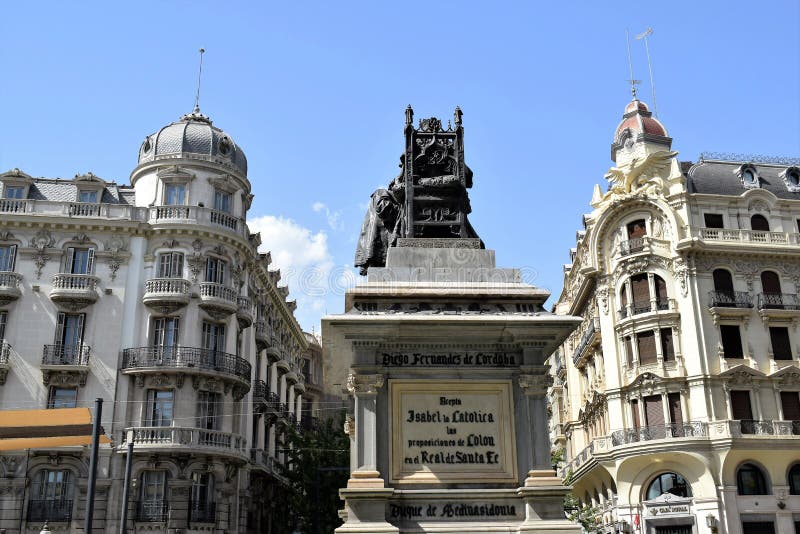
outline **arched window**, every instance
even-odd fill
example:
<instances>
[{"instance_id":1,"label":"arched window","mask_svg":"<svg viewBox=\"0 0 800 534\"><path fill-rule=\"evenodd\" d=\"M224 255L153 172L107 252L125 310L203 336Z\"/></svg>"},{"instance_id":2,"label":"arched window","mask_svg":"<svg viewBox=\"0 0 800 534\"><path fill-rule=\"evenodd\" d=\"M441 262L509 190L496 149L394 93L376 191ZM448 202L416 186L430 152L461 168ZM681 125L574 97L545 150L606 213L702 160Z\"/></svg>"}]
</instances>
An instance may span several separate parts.
<instances>
[{"instance_id":1,"label":"arched window","mask_svg":"<svg viewBox=\"0 0 800 534\"><path fill-rule=\"evenodd\" d=\"M70 470L60 470L42 469L34 479L33 490L30 497L28 509L28 521L51 521L70 522L73 505L74 479Z\"/></svg>"},{"instance_id":2,"label":"arched window","mask_svg":"<svg viewBox=\"0 0 800 534\"><path fill-rule=\"evenodd\" d=\"M763 271L760 276L762 285L762 289L765 294L781 294L781 286L780 279L778 274L772 271Z\"/></svg>"},{"instance_id":3,"label":"arched window","mask_svg":"<svg viewBox=\"0 0 800 534\"><path fill-rule=\"evenodd\" d=\"M789 471L787 476L790 488L790 495L800 495L800 464L795 464Z\"/></svg>"},{"instance_id":4,"label":"arched window","mask_svg":"<svg viewBox=\"0 0 800 534\"><path fill-rule=\"evenodd\" d=\"M167 495L167 472L163 470L149 470L142 472L139 491L139 499L137 503L136 518L139 521L154 522L162 522L166 520L168 508Z\"/></svg>"},{"instance_id":5,"label":"arched window","mask_svg":"<svg viewBox=\"0 0 800 534\"><path fill-rule=\"evenodd\" d=\"M751 463L746 463L739 468L737 472L737 487L739 495L768 495L768 490L766 480L763 473L759 467Z\"/></svg>"},{"instance_id":6,"label":"arched window","mask_svg":"<svg viewBox=\"0 0 800 534\"><path fill-rule=\"evenodd\" d=\"M755 231L770 231L769 223L765 217L759 214L756 214L751 217L751 229Z\"/></svg>"},{"instance_id":7,"label":"arched window","mask_svg":"<svg viewBox=\"0 0 800 534\"><path fill-rule=\"evenodd\" d=\"M632 276L630 280L632 295L633 314L651 311L650 310L650 300L648 276L646 272Z\"/></svg>"},{"instance_id":8,"label":"arched window","mask_svg":"<svg viewBox=\"0 0 800 534\"><path fill-rule=\"evenodd\" d=\"M681 497L692 497L691 487L682 476L676 473L667 472L660 475L655 478L648 487L646 494L646 500L651 500L656 498L665 493L669 493Z\"/></svg>"},{"instance_id":9,"label":"arched window","mask_svg":"<svg viewBox=\"0 0 800 534\"><path fill-rule=\"evenodd\" d=\"M714 269L713 274L714 292L712 296L711 306L736 307L736 300L731 272L726 269Z\"/></svg>"}]
</instances>

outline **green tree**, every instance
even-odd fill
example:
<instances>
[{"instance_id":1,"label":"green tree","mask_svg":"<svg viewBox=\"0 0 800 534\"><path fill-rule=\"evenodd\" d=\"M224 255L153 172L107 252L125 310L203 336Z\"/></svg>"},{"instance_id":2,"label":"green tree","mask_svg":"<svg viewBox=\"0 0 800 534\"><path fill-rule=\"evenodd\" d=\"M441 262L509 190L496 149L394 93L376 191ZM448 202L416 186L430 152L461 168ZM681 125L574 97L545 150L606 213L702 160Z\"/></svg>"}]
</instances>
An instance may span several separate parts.
<instances>
[{"instance_id":1,"label":"green tree","mask_svg":"<svg viewBox=\"0 0 800 534\"><path fill-rule=\"evenodd\" d=\"M569 493L565 498L564 505L565 511L569 520L577 522L582 528L584 532L591 533L599 532L600 526L598 522L600 515L600 508L592 506L581 505L579 500L573 493ZM570 470L564 479L564 484L570 487L572 480L573 472Z\"/></svg>"},{"instance_id":2,"label":"green tree","mask_svg":"<svg viewBox=\"0 0 800 534\"><path fill-rule=\"evenodd\" d=\"M323 420L316 426L310 429L298 428L292 425L288 428L284 446L287 457L286 467L282 467L282 473L289 482L287 509L280 512L282 522L292 531L296 530L305 534L330 533L342 523L337 513L344 506L338 495L339 489L347 485L348 475L350 438L343 432L345 414L343 410L338 416ZM344 468L341 470L329 470L332 468Z\"/></svg>"}]
</instances>

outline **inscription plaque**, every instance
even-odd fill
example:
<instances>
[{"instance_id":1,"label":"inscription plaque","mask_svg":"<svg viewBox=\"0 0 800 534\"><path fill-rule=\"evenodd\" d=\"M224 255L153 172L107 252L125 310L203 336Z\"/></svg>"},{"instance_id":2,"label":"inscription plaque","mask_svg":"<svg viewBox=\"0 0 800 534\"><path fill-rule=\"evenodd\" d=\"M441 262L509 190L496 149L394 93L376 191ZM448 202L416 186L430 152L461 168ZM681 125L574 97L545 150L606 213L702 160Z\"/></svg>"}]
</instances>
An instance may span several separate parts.
<instances>
[{"instance_id":1,"label":"inscription plaque","mask_svg":"<svg viewBox=\"0 0 800 534\"><path fill-rule=\"evenodd\" d=\"M517 482L517 477L511 381L447 381L389 380L391 402L391 437L390 441L391 481L397 483L464 483Z\"/></svg>"}]
</instances>

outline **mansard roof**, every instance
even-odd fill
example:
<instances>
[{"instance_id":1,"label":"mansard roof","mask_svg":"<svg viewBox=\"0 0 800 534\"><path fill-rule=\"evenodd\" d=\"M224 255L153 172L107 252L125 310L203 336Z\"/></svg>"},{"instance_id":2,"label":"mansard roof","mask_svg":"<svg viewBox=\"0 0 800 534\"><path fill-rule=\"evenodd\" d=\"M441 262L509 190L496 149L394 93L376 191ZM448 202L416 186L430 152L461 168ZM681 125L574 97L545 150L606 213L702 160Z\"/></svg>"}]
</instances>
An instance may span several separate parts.
<instances>
[{"instance_id":1,"label":"mansard roof","mask_svg":"<svg viewBox=\"0 0 800 534\"><path fill-rule=\"evenodd\" d=\"M770 192L780 199L800 200L800 188L787 185L785 174L788 169L796 168L792 165L783 165L742 161L724 161L702 160L690 168L686 174L688 193L740 196L750 188L759 188ZM745 166L753 168L757 174L758 184L750 187L744 184L740 176L741 170Z\"/></svg>"}]
</instances>

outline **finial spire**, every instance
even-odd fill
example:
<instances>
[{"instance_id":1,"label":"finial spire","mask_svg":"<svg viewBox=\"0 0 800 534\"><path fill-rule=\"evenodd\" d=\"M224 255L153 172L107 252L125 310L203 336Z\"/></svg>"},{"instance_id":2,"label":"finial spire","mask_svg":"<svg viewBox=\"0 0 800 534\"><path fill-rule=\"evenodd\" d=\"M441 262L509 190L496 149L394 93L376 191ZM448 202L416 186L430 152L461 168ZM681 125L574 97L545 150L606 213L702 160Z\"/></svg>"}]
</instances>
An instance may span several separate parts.
<instances>
[{"instance_id":1,"label":"finial spire","mask_svg":"<svg viewBox=\"0 0 800 534\"><path fill-rule=\"evenodd\" d=\"M411 125L413 122L413 110L410 104L406 107L405 114L405 121L406 125Z\"/></svg>"},{"instance_id":2,"label":"finial spire","mask_svg":"<svg viewBox=\"0 0 800 534\"><path fill-rule=\"evenodd\" d=\"M650 58L648 41L647 37L653 34L653 31L651 27L648 27L645 31L635 36L635 40L644 40L645 44L646 52L647 56L650 79L652 98L653 107L655 116L658 117L656 99L655 89L652 66L651 60Z\"/></svg>"},{"instance_id":3,"label":"finial spire","mask_svg":"<svg viewBox=\"0 0 800 534\"><path fill-rule=\"evenodd\" d=\"M194 109L192 113L199 114L200 110L199 105L199 101L201 84L202 68L203 55L205 51L204 48L200 48L199 51L200 56L198 77L196 95Z\"/></svg>"},{"instance_id":4,"label":"finial spire","mask_svg":"<svg viewBox=\"0 0 800 534\"><path fill-rule=\"evenodd\" d=\"M454 111L454 122L456 125L458 127L462 125L462 119L463 113L459 106L456 106L455 110Z\"/></svg>"},{"instance_id":5,"label":"finial spire","mask_svg":"<svg viewBox=\"0 0 800 534\"><path fill-rule=\"evenodd\" d=\"M628 80L631 86L632 100L637 100L637 90L636 85L641 83L641 80L634 79L632 63L630 44L629 32L626 28L626 35L627 49L629 68L630 78Z\"/></svg>"}]
</instances>

